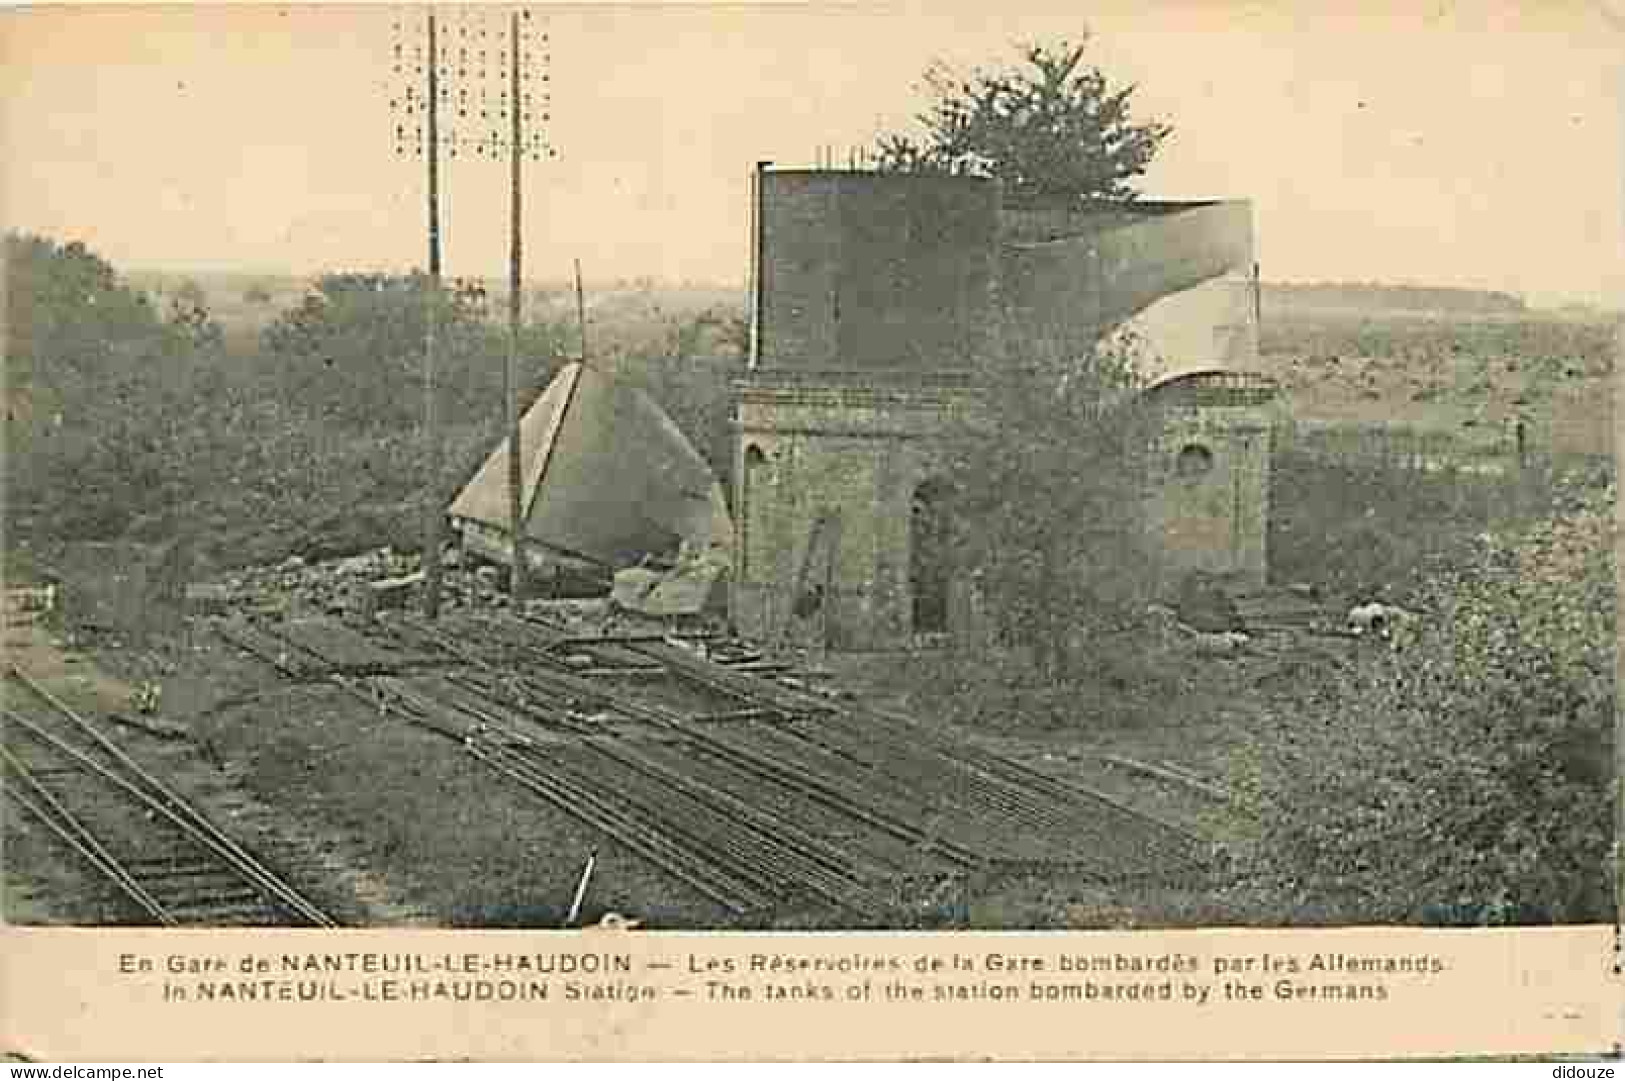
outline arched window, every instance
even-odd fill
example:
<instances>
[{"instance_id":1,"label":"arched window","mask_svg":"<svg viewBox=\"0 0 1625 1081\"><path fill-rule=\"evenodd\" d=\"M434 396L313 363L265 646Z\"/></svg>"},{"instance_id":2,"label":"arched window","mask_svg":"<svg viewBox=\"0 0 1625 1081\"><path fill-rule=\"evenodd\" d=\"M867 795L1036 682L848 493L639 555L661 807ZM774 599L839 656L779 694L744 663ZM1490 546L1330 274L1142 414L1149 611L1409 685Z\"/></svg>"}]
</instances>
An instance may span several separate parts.
<instances>
[{"instance_id":1,"label":"arched window","mask_svg":"<svg viewBox=\"0 0 1625 1081\"><path fill-rule=\"evenodd\" d=\"M916 488L911 505L910 552L909 574L912 599L912 626L915 633L939 633L949 630L949 596L952 568L951 531L952 523L948 487L940 481L927 481Z\"/></svg>"},{"instance_id":2,"label":"arched window","mask_svg":"<svg viewBox=\"0 0 1625 1081\"><path fill-rule=\"evenodd\" d=\"M1213 469L1214 459L1212 450L1200 444L1192 443L1186 445L1177 453L1174 463L1174 476L1181 480L1196 480L1208 474Z\"/></svg>"}]
</instances>

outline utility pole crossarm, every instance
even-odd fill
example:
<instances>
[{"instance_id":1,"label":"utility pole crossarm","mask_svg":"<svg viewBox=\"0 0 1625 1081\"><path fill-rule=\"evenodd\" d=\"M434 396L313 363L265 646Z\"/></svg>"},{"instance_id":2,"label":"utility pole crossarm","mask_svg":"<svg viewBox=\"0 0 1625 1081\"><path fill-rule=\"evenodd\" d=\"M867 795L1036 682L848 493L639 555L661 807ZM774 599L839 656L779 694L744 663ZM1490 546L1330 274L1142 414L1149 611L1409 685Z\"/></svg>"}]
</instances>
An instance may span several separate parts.
<instances>
[{"instance_id":1,"label":"utility pole crossarm","mask_svg":"<svg viewBox=\"0 0 1625 1081\"><path fill-rule=\"evenodd\" d=\"M432 619L438 616L441 586L441 548L446 514L438 496L442 462L436 369L442 285L440 208L442 151L448 159L508 159L510 186L510 228L508 345L504 368L503 415L509 442L509 521L512 557L511 596L516 605L523 600L526 564L522 485L523 467L519 400L523 390L521 344L523 325L523 162L558 156L543 134L551 118L548 33L533 35L531 11L523 7L505 9L507 18L495 23L488 8L451 5L443 16L432 3L421 9L422 19L397 15L392 69L397 82L390 99L397 156L412 152L426 160L429 269L422 384L425 464L429 494L423 529L424 615ZM531 51L539 36L540 56Z\"/></svg>"}]
</instances>

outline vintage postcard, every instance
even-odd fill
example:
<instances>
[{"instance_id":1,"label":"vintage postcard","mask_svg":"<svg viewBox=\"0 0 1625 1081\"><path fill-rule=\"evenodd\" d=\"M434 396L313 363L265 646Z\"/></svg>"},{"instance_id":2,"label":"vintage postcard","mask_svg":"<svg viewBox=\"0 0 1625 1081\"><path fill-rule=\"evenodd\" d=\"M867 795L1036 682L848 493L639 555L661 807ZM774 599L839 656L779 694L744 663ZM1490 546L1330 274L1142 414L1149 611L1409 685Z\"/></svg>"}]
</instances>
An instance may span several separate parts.
<instances>
[{"instance_id":1,"label":"vintage postcard","mask_svg":"<svg viewBox=\"0 0 1625 1081\"><path fill-rule=\"evenodd\" d=\"M36 5L0 10L0 216L4 294L3 1050L35 1060L445 1059L1327 1059L1610 1055L1625 1035L1617 933L1616 383L1625 277L1625 15L1603 4L1346 5L1173 1L1147 4Z\"/></svg>"}]
</instances>

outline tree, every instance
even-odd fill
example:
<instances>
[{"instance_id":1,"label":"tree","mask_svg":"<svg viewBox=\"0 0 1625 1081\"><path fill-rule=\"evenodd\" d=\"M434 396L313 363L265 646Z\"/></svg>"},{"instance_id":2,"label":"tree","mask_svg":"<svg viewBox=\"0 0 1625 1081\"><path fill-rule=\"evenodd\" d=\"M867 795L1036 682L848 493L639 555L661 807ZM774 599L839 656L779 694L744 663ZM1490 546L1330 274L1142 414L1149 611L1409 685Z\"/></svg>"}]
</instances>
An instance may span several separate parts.
<instances>
[{"instance_id":1,"label":"tree","mask_svg":"<svg viewBox=\"0 0 1625 1081\"><path fill-rule=\"evenodd\" d=\"M1261 722L1235 781L1251 831L1245 870L1284 911L1315 911L1331 921L1480 923L1601 921L1612 918L1609 875L1615 699L1615 490L1570 493L1568 508L1516 537L1486 536L1461 570L1439 574L1409 603L1423 616L1418 632L1395 650L1375 645L1348 668L1318 680Z\"/></svg>"},{"instance_id":2,"label":"tree","mask_svg":"<svg viewBox=\"0 0 1625 1081\"><path fill-rule=\"evenodd\" d=\"M276 362L276 375L284 401L297 402L321 417L358 429L407 428L415 424L421 409L421 368L425 345L427 276L422 274L332 273L319 278L300 304L280 314L263 333L263 346ZM484 290L474 282L454 282L443 288L439 300L437 374L448 421L501 418L506 344L503 329L487 321ZM552 371L556 337L551 326L535 323L522 328L522 359L538 379Z\"/></svg>"},{"instance_id":3,"label":"tree","mask_svg":"<svg viewBox=\"0 0 1625 1081\"><path fill-rule=\"evenodd\" d=\"M1135 622L1143 608L1145 582L1143 521L1146 457L1152 445L1156 419L1138 393L1137 341L1121 332L1078 354L1047 339L1028 341L1021 354L995 366L977 400L952 419L939 449L953 518L955 563L967 567L1005 642L1029 650L1040 675L1055 680L1072 676L1086 640L1110 628Z\"/></svg>"},{"instance_id":4,"label":"tree","mask_svg":"<svg viewBox=\"0 0 1625 1081\"><path fill-rule=\"evenodd\" d=\"M731 490L734 432L731 382L743 375L748 339L748 325L738 313L718 306L667 328L662 340L645 345L615 359L616 374L649 394L661 406L707 460L727 493Z\"/></svg>"},{"instance_id":5,"label":"tree","mask_svg":"<svg viewBox=\"0 0 1625 1081\"><path fill-rule=\"evenodd\" d=\"M987 367L988 380L975 403L951 427L941 446L959 565L969 568L1006 641L1027 648L1041 674L1053 680L1072 677L1084 643L1140 617L1148 581L1143 513L1148 452L1153 447L1155 418L1138 392L1138 342L1127 331L1098 328L1083 334L1058 317L1046 325L1009 325L1002 336L1004 359ZM1020 66L960 75L939 63L925 74L932 104L918 117L923 137L899 133L882 137L876 149L881 170L989 176L1000 180L1008 197L1128 200L1170 128L1162 123L1136 121L1130 113L1135 86L1113 87L1098 69L1084 64L1085 44L1022 45Z\"/></svg>"},{"instance_id":6,"label":"tree","mask_svg":"<svg viewBox=\"0 0 1625 1081\"><path fill-rule=\"evenodd\" d=\"M7 336L4 348L9 401L27 405L7 412L8 499L36 509L35 523L57 538L111 536L147 506L163 502L171 492L197 486L193 469L214 460L199 444L214 431L215 354L201 348L197 331L212 326L162 320L144 295L125 284L110 264L77 241L64 244L42 237L9 233L5 239Z\"/></svg>"},{"instance_id":7,"label":"tree","mask_svg":"<svg viewBox=\"0 0 1625 1081\"><path fill-rule=\"evenodd\" d=\"M939 63L926 71L925 80L933 102L918 118L924 138L902 133L884 134L876 145L878 167L884 171L935 172L988 176L1003 180L1006 192L1014 197L1051 196L1124 200L1135 198L1134 179L1142 175L1172 128L1159 122L1135 122L1130 111L1136 86L1113 87L1099 69L1082 63L1086 44L1022 45L1022 65L997 71L976 71L964 76Z\"/></svg>"},{"instance_id":8,"label":"tree","mask_svg":"<svg viewBox=\"0 0 1625 1081\"><path fill-rule=\"evenodd\" d=\"M8 232L4 250L7 327L5 354L9 386L31 385L37 377L47 387L59 389L68 381L103 378L137 354L158 354L175 343L166 339L165 328L145 296L120 281L114 267L79 242L61 243L39 236Z\"/></svg>"},{"instance_id":9,"label":"tree","mask_svg":"<svg viewBox=\"0 0 1625 1081\"><path fill-rule=\"evenodd\" d=\"M195 281L188 278L170 299L168 320L172 328L185 337L196 349L218 351L224 346L224 330L212 316L208 303L207 292Z\"/></svg>"}]
</instances>

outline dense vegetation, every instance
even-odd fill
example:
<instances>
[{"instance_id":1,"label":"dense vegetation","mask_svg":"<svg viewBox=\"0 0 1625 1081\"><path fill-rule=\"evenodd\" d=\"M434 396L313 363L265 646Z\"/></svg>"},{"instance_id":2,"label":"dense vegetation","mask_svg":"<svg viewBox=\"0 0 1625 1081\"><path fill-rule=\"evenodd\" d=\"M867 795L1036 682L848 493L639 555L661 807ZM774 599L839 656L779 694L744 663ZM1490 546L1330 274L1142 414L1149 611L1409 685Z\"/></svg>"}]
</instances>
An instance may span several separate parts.
<instances>
[{"instance_id":1,"label":"dense vegetation","mask_svg":"<svg viewBox=\"0 0 1625 1081\"><path fill-rule=\"evenodd\" d=\"M328 275L247 350L228 348L200 293L177 291L166 316L84 246L13 234L7 238L7 299L11 324L5 363L12 408L7 420L9 544L41 544L120 537L155 540L193 532L221 563L249 562L328 543L324 533L360 530L351 543L399 541L409 515L400 508L452 483L485 441L502 391L498 329L481 321L465 291L447 290L443 404L448 447L441 476L428 477L417 431L419 338L423 281L356 275ZM551 356L545 326L530 329L542 357Z\"/></svg>"},{"instance_id":2,"label":"dense vegetation","mask_svg":"<svg viewBox=\"0 0 1625 1081\"><path fill-rule=\"evenodd\" d=\"M1116 337L1079 356L1031 340L1018 356L995 365L978 408L967 410L950 425L941 452L945 497L953 523L953 564L966 569L1001 641L1024 649L1043 678L1064 678L1097 649L1101 633L1136 620L1147 596L1142 524L1134 510L1142 503L1144 459L1155 421L1135 394L1137 346L1130 337Z\"/></svg>"},{"instance_id":3,"label":"dense vegetation","mask_svg":"<svg viewBox=\"0 0 1625 1081\"><path fill-rule=\"evenodd\" d=\"M1307 682L1264 714L1237 777L1253 832L1244 860L1250 884L1283 910L1333 920L1447 922L1603 921L1611 916L1610 845L1615 679L1615 489L1568 492L1557 515L1515 535L1485 535L1455 568L1439 567L1411 599L1424 620L1394 648L1372 647L1352 665Z\"/></svg>"},{"instance_id":4,"label":"dense vegetation","mask_svg":"<svg viewBox=\"0 0 1625 1081\"><path fill-rule=\"evenodd\" d=\"M386 543L414 549L424 499L449 499L501 435L507 336L480 285L449 282L438 300L437 383L444 444L432 469L421 438L422 364L428 282L422 274L332 273L319 276L276 311L268 289L256 291L260 331L215 317L208 294L194 282L180 282L156 302L85 246L18 234L6 236L7 540L12 553L80 540L197 538L208 562L226 565L335 554ZM602 346L601 361L656 397L725 478L731 461L728 384L741 368L741 319L723 307L694 315L663 314L656 306L635 328ZM521 330L521 400L532 401L576 344L576 329L533 317ZM235 295L222 298L221 307L242 315Z\"/></svg>"},{"instance_id":5,"label":"dense vegetation","mask_svg":"<svg viewBox=\"0 0 1625 1081\"><path fill-rule=\"evenodd\" d=\"M265 367L279 399L303 403L324 422L355 432L409 429L420 420L422 408L421 386L429 285L426 275L391 276L373 273L340 273L320 276L298 306L279 314L261 336ZM486 317L484 290L469 282L450 282L438 300L436 372L441 410L456 423L483 416L501 415L505 385L506 331ZM552 327L532 324L522 327L520 346L527 397L550 377L555 347Z\"/></svg>"},{"instance_id":6,"label":"dense vegetation","mask_svg":"<svg viewBox=\"0 0 1625 1081\"><path fill-rule=\"evenodd\" d=\"M1269 540L1271 575L1279 583L1313 584L1327 596L1353 602L1398 598L1441 569L1455 565L1483 532L1518 528L1552 511L1562 477L1587 478L1584 468L1561 472L1544 460L1520 470L1508 463L1504 473L1474 473L1442 461L1429 470L1405 461L1339 459L1287 449L1277 454L1272 472Z\"/></svg>"},{"instance_id":7,"label":"dense vegetation","mask_svg":"<svg viewBox=\"0 0 1625 1081\"><path fill-rule=\"evenodd\" d=\"M143 508L180 500L185 482L176 468L192 461L207 469L218 459L221 425L206 424L215 400L222 396L217 335L190 307L179 319L166 321L145 296L124 286L111 266L79 244L60 245L39 237L9 236L6 241L8 518L12 530L35 522L47 533L62 536L107 536L120 532Z\"/></svg>"}]
</instances>

